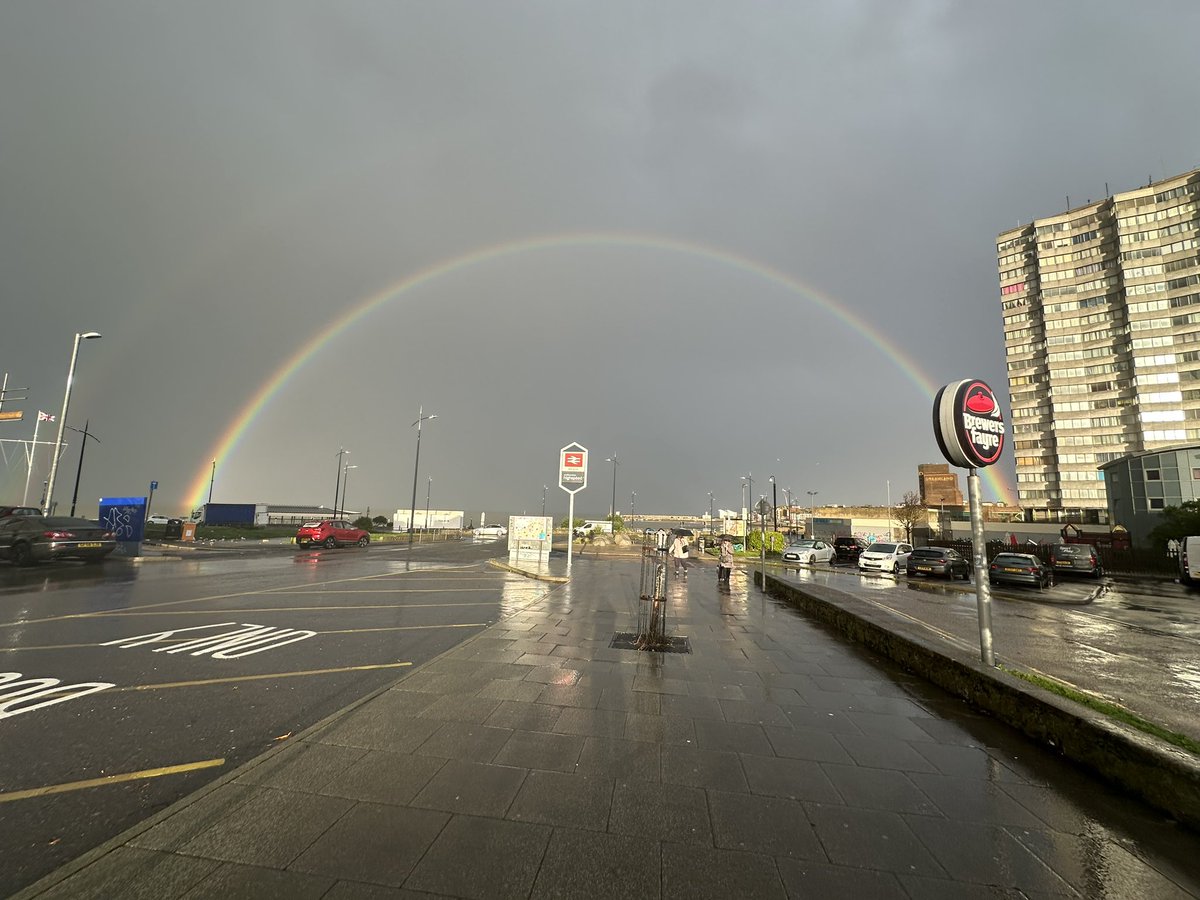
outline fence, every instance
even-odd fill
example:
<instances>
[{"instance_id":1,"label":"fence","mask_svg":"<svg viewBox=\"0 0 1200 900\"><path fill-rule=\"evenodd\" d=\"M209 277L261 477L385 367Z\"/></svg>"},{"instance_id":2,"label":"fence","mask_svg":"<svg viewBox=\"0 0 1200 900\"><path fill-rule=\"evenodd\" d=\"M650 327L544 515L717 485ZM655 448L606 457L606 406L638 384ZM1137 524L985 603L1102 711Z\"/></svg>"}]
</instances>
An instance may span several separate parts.
<instances>
[{"instance_id":1,"label":"fence","mask_svg":"<svg viewBox=\"0 0 1200 900\"><path fill-rule=\"evenodd\" d=\"M1174 576L1178 574L1178 564L1175 558L1149 550L1133 548L1122 550L1092 546L1105 573L1144 576ZM1057 542L1034 544L1019 544L1014 548L1011 544L998 540L986 543L986 558L989 563L999 552L1016 552L1037 555L1043 562L1050 563L1050 551ZM973 542L969 540L936 540L930 540L929 545L954 549L969 559L973 558Z\"/></svg>"}]
</instances>

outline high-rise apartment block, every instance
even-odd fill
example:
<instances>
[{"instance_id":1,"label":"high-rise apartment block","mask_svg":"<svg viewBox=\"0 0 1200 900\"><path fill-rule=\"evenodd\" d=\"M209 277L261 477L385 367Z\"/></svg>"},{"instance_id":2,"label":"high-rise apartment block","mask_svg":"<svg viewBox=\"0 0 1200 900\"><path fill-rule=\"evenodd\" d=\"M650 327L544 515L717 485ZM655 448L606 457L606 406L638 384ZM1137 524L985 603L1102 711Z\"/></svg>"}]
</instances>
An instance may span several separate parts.
<instances>
[{"instance_id":1,"label":"high-rise apartment block","mask_svg":"<svg viewBox=\"0 0 1200 900\"><path fill-rule=\"evenodd\" d=\"M1055 521L1070 518L1103 522L1107 496L1098 466L1122 456L1200 440L1200 169L1024 225L998 235L997 252L1011 402L1012 441L1016 456L1019 503L1031 519Z\"/></svg>"}]
</instances>

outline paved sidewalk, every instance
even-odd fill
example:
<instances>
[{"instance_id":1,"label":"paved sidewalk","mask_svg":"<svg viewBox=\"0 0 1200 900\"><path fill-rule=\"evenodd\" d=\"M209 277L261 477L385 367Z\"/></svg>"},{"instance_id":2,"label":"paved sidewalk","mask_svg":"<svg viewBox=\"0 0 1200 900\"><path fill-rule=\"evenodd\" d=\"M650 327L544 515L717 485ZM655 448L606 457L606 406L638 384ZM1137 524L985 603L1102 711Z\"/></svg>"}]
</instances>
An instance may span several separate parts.
<instances>
[{"instance_id":1,"label":"paved sidewalk","mask_svg":"<svg viewBox=\"0 0 1200 900\"><path fill-rule=\"evenodd\" d=\"M749 586L739 571L729 592L718 591L713 566L701 565L670 585L670 628L690 638L691 654L648 654L609 648L614 632L634 630L637 608L638 562L600 557L575 560L571 582L414 672L389 689L238 771L57 875L36 885L42 897L267 898L531 897L728 898L735 897L1199 897L1198 839L938 690L846 643Z\"/></svg>"}]
</instances>

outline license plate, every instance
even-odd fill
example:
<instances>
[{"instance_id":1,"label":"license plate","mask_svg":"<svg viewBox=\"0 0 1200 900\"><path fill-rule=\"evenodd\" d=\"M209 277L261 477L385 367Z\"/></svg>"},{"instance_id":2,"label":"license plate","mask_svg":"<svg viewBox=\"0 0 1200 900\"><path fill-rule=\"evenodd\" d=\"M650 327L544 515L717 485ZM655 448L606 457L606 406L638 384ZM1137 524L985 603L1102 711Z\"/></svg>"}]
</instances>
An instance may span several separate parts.
<instances>
[{"instance_id":1,"label":"license plate","mask_svg":"<svg viewBox=\"0 0 1200 900\"><path fill-rule=\"evenodd\" d=\"M1073 568L1074 564L1069 561L1056 561L1056 566L1061 567Z\"/></svg>"},{"instance_id":2,"label":"license plate","mask_svg":"<svg viewBox=\"0 0 1200 900\"><path fill-rule=\"evenodd\" d=\"M1009 573L1022 573L1023 571L1022 569L1014 568L1004 568L1003 571Z\"/></svg>"},{"instance_id":3,"label":"license plate","mask_svg":"<svg viewBox=\"0 0 1200 900\"><path fill-rule=\"evenodd\" d=\"M931 572L933 569L929 566L923 566L919 565L916 567L917 571L926 572Z\"/></svg>"},{"instance_id":4,"label":"license plate","mask_svg":"<svg viewBox=\"0 0 1200 900\"><path fill-rule=\"evenodd\" d=\"M90 549L99 548L103 545L99 542L80 542L77 546L82 549Z\"/></svg>"}]
</instances>

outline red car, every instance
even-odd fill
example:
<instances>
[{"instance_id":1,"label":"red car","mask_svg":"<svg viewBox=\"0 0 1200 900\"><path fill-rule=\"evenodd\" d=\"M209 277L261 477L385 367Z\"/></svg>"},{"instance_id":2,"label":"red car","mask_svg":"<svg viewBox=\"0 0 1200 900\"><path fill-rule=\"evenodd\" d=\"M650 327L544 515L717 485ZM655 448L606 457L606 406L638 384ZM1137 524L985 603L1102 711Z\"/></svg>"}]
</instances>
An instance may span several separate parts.
<instances>
[{"instance_id":1,"label":"red car","mask_svg":"<svg viewBox=\"0 0 1200 900\"><path fill-rule=\"evenodd\" d=\"M355 527L345 520L323 520L318 522L309 522L302 525L298 531L295 540L298 546L320 545L329 548L353 544L364 547L370 543L370 534L365 530Z\"/></svg>"}]
</instances>

